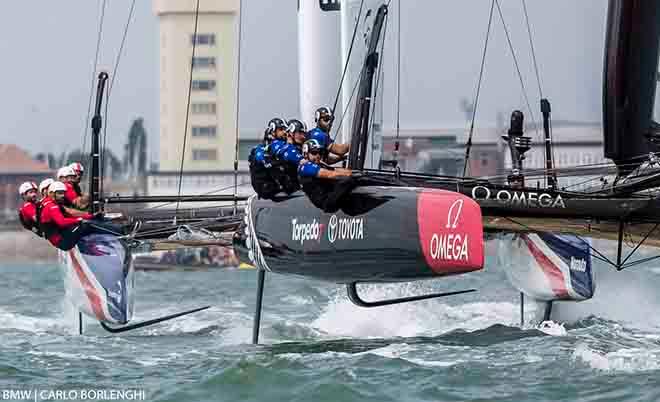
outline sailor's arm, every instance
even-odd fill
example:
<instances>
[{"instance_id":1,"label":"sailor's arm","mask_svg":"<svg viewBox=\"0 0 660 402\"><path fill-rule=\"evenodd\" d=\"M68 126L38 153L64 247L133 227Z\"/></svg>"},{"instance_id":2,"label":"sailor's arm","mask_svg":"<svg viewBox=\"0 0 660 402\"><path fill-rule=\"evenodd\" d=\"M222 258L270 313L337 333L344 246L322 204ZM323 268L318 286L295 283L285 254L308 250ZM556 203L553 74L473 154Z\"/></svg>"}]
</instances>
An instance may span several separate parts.
<instances>
[{"instance_id":1,"label":"sailor's arm","mask_svg":"<svg viewBox=\"0 0 660 402\"><path fill-rule=\"evenodd\" d=\"M87 212L79 209L66 207L61 207L63 208L65 213L70 216L73 217L81 217L84 219L89 219L88 216L91 215Z\"/></svg>"},{"instance_id":2,"label":"sailor's arm","mask_svg":"<svg viewBox=\"0 0 660 402\"><path fill-rule=\"evenodd\" d=\"M75 207L82 210L82 209L86 209L89 205L89 197L88 193L78 197L73 200L72 203Z\"/></svg>"},{"instance_id":3,"label":"sailor's arm","mask_svg":"<svg viewBox=\"0 0 660 402\"><path fill-rule=\"evenodd\" d=\"M348 153L350 149L350 144L342 144L334 142L328 146L328 150L332 153L337 155L342 156Z\"/></svg>"},{"instance_id":4,"label":"sailor's arm","mask_svg":"<svg viewBox=\"0 0 660 402\"><path fill-rule=\"evenodd\" d=\"M332 170L321 168L318 173L317 176L318 178L329 179L334 179L342 177L350 177L352 172L348 169L343 169L339 168Z\"/></svg>"},{"instance_id":5,"label":"sailor's arm","mask_svg":"<svg viewBox=\"0 0 660 402\"><path fill-rule=\"evenodd\" d=\"M48 214L52 221L60 228L68 228L76 225L82 221L81 217L72 218L74 217L65 217L62 213L58 205L52 204L54 205L49 206L48 210Z\"/></svg>"}]
</instances>

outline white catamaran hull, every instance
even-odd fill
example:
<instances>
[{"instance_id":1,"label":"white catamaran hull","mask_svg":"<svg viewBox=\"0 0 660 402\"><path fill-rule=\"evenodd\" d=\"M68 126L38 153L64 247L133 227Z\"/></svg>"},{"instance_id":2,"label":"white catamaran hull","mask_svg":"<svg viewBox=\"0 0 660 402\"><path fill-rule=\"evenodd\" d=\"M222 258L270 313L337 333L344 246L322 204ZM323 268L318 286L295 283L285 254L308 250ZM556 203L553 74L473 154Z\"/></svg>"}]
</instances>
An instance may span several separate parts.
<instances>
[{"instance_id":1,"label":"white catamaran hull","mask_svg":"<svg viewBox=\"0 0 660 402\"><path fill-rule=\"evenodd\" d=\"M498 245L498 264L504 269L509 280L515 288L529 297L539 301L548 301L561 300L580 301L589 299L593 296L595 289L595 283L592 273L592 265L589 241L570 235L555 235L547 233L528 233L526 234L500 234L497 239Z\"/></svg>"},{"instance_id":2,"label":"white catamaran hull","mask_svg":"<svg viewBox=\"0 0 660 402\"><path fill-rule=\"evenodd\" d=\"M129 249L119 240L115 236L103 234L92 234L81 239L76 247L68 251L59 251L59 260L64 272L64 281L67 298L74 308L88 316L102 322L110 324L126 324L132 319L134 303L133 292L134 285L133 260Z\"/></svg>"}]
</instances>

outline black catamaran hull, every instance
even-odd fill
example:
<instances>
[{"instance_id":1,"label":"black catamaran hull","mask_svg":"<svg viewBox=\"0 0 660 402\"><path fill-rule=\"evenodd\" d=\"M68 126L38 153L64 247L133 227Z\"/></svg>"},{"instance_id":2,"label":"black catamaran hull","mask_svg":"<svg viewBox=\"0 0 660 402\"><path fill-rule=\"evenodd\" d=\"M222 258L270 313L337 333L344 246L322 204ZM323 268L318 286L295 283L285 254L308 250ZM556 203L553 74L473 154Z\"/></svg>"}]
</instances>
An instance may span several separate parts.
<instances>
[{"instance_id":1,"label":"black catamaran hull","mask_svg":"<svg viewBox=\"0 0 660 402\"><path fill-rule=\"evenodd\" d=\"M547 232L561 234L571 234L609 240L618 240L622 226L627 236L632 236L638 240L648 235L645 244L660 246L660 231L653 231L654 227L660 223L660 199L641 196L617 197L610 194L597 193L593 194L531 188L514 188L476 179L465 180L453 177L437 177L415 173L376 171L369 171L366 179L374 183L387 183L391 186L411 186L444 189L458 192L474 200L481 208L484 230L502 232Z\"/></svg>"},{"instance_id":2,"label":"black catamaran hull","mask_svg":"<svg viewBox=\"0 0 660 402\"><path fill-rule=\"evenodd\" d=\"M377 187L363 187L355 190L343 200L343 207L335 213L325 213L314 206L302 192L274 201L251 198L246 209L245 223L235 235L234 245L240 259L263 269L277 273L299 275L337 283L409 281L463 273L481 269L483 265L483 232L479 207L474 201L458 193L432 189Z\"/></svg>"}]
</instances>

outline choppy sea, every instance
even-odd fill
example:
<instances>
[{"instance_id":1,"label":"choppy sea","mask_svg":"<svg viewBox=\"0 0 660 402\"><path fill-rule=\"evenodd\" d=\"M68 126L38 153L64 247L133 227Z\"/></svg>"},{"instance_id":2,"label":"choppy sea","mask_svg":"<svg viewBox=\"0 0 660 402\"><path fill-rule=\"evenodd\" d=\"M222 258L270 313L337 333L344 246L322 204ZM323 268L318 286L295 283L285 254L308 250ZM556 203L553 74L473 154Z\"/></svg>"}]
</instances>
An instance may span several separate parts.
<instances>
[{"instance_id":1,"label":"choppy sea","mask_svg":"<svg viewBox=\"0 0 660 402\"><path fill-rule=\"evenodd\" d=\"M205 271L137 272L136 321L210 303L210 310L131 333L116 335L105 333L95 321L85 320L84 336L77 335L77 316L65 300L60 268L55 264L25 265L3 263L0 270L3 286L0 295L0 400L135 400L162 401L659 401L660 391L660 269L646 267L620 272L596 263L597 295L593 300L577 304L555 303L554 317L568 328L566 336L550 336L536 330L532 324L542 307L526 304L525 326L520 329L518 294L508 283L503 272L489 263L485 271L452 278L404 285L368 286L361 288L365 298L372 300L429 291L477 288L479 292L445 299L369 309L352 306L341 286L297 278L274 275L267 276L262 323L261 346L250 345L256 286L256 271L218 269Z\"/></svg>"}]
</instances>

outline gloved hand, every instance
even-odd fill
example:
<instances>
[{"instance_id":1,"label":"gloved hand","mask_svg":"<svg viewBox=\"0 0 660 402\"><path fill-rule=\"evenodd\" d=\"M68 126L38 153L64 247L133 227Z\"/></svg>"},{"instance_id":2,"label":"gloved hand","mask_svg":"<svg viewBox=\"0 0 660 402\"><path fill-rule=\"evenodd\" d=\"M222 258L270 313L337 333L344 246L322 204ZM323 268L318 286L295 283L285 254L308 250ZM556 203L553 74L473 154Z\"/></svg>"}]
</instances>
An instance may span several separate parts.
<instances>
[{"instance_id":1,"label":"gloved hand","mask_svg":"<svg viewBox=\"0 0 660 402\"><path fill-rule=\"evenodd\" d=\"M102 212L97 212L93 215L93 219L98 220L103 220L104 218L104 213Z\"/></svg>"}]
</instances>

